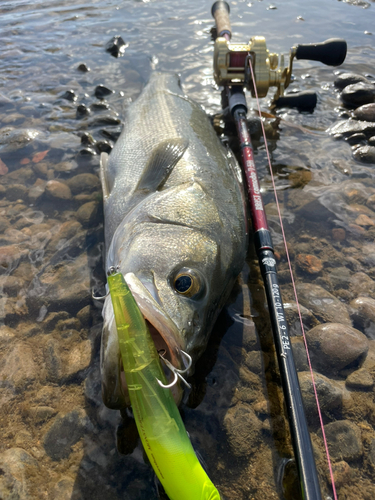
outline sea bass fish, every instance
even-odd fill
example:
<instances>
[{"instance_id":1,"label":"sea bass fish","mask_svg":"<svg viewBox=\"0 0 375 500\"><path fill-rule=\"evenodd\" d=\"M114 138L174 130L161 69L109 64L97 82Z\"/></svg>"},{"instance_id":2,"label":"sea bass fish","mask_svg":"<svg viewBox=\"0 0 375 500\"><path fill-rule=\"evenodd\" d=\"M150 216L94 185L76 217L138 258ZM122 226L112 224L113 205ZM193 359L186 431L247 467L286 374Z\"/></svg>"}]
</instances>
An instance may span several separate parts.
<instances>
[{"instance_id":1,"label":"sea bass fish","mask_svg":"<svg viewBox=\"0 0 375 500\"><path fill-rule=\"evenodd\" d=\"M222 145L202 108L184 95L176 75L155 72L139 97L127 110L123 130L110 155L102 153L100 172L104 201L106 268L116 267L123 274L132 273L133 278L128 284L141 311L147 321L157 349L164 351L164 357L178 369L184 369L186 364L182 350L191 356L194 364L204 350L215 321L244 263L247 248L246 209L241 171L232 153ZM103 400L108 407L120 409L129 405L123 373L111 299L107 296L103 309L104 322L101 349L101 371ZM182 392L176 389L174 396L177 402Z\"/></svg>"}]
</instances>

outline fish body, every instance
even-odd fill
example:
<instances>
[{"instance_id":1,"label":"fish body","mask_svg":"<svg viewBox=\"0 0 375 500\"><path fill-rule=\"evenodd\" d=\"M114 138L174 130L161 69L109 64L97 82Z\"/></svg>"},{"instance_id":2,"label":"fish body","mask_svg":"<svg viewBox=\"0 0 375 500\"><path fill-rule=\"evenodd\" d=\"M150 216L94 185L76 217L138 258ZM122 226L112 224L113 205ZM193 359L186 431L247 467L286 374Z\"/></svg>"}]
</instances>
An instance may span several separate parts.
<instances>
[{"instance_id":1,"label":"fish body","mask_svg":"<svg viewBox=\"0 0 375 500\"><path fill-rule=\"evenodd\" d=\"M185 96L175 75L154 73L138 99L128 108L123 130L110 155L102 154L100 171L104 200L106 268L115 267L123 274L132 273L133 278L128 284L150 328L156 347L166 351L166 357L176 368L184 368L181 350L188 352L195 362L204 350L214 323L243 265L247 249L246 210L241 172L231 152L222 146L202 108ZM107 297L103 309L104 321L101 352L102 393L105 404L113 409L129 405L122 377L120 355L111 300Z\"/></svg>"}]
</instances>

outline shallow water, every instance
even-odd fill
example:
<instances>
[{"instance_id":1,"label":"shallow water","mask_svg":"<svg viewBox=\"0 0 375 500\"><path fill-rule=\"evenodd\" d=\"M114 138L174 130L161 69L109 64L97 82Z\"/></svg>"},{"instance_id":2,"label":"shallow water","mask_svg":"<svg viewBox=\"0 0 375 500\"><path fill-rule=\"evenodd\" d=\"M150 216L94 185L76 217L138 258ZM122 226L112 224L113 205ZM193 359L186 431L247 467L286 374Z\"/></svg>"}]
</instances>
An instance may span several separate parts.
<instances>
[{"instance_id":1,"label":"shallow water","mask_svg":"<svg viewBox=\"0 0 375 500\"><path fill-rule=\"evenodd\" d=\"M14 0L0 4L0 105L0 224L1 318L0 339L1 462L0 491L2 498L39 499L122 499L137 500L157 498L151 469L145 462L129 415L117 435L123 455L116 450L116 428L121 419L119 413L106 409L101 402L99 375L100 304L91 300L91 289L103 292L103 226L100 184L92 177L74 179L78 174L98 174L99 152L112 144L118 134L126 106L137 97L153 70L180 72L185 92L212 114L220 112L220 95L212 80L211 2L139 1L62 1L36 2ZM374 166L354 162L349 144L330 137L325 130L339 119L341 101L333 86L336 69L301 60L294 67L295 81L291 88L318 91L318 106L312 114L280 109L277 130L272 119L268 124L273 166L296 283L301 284L306 330L324 322L345 323L350 302L360 296L375 298L375 205L367 203L374 191ZM292 454L262 285L254 253L250 248L248 264L215 328L208 348L197 368L189 401L181 409L193 444L205 461L211 478L227 499L280 498L279 472ZM314 369L328 378L320 378L324 424L345 421L346 428L328 427L327 437L333 456L339 499L374 499L375 447L373 381L375 374L374 322L355 317L350 308L350 323L365 335L367 354L332 372L312 356ZM279 0L230 2L234 40L246 41L253 35L265 35L269 50L287 53L293 44L342 37L348 41L348 56L341 70L372 75L375 54L373 30L375 4L366 1L356 6L346 2L315 0L311 5ZM278 259L284 302L294 302L262 139L255 140L257 164ZM324 498L332 497L318 420L310 398L308 383L302 381ZM299 371L306 370L297 318L291 305L289 316ZM115 58L105 51L106 42L120 34L128 45L122 58ZM99 109L94 90L101 83L115 92L107 97L108 109ZM312 297L306 286L317 284L332 295ZM89 132L97 145L81 145L81 135ZM92 110L87 116L77 115L77 105L84 104ZM46 182L54 179L63 183L53 185L46 194ZM91 69L88 73L76 69L83 62ZM262 111L268 111L268 99L262 99Z\"/></svg>"}]
</instances>

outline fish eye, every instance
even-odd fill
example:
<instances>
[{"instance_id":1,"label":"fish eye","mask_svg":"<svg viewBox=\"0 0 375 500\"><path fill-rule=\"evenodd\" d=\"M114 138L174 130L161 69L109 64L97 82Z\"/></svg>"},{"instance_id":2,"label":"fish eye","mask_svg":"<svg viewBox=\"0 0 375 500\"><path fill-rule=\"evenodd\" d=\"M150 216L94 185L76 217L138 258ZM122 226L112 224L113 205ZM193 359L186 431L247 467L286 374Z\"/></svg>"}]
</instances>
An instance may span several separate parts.
<instances>
[{"instance_id":1,"label":"fish eye","mask_svg":"<svg viewBox=\"0 0 375 500\"><path fill-rule=\"evenodd\" d=\"M183 270L179 273L177 275L174 280L173 284L174 288L177 293L186 297L192 297L199 293L202 289L202 285L201 280L196 273L189 269L190 270Z\"/></svg>"}]
</instances>

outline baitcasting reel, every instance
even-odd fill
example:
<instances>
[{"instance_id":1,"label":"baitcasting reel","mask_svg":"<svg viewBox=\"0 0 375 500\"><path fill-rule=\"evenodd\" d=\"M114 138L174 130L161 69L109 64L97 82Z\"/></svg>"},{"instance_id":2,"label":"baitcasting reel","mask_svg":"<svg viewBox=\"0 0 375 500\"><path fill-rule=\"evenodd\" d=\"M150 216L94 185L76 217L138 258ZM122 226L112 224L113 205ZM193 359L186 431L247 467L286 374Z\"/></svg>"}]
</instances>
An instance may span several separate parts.
<instances>
[{"instance_id":1,"label":"baitcasting reel","mask_svg":"<svg viewBox=\"0 0 375 500\"><path fill-rule=\"evenodd\" d=\"M265 38L261 36L253 36L248 43L231 43L231 28L229 18L230 8L226 1L219 0L212 5L212 14L216 22L217 36L214 49L214 74L215 82L220 86L226 86L239 85L245 87L255 98L255 93L250 71L250 60L253 67L258 97L265 97L270 87L276 87L277 91L274 98L275 104L284 106L313 108L316 104L316 94L308 91L292 95L284 96L284 91L291 82L293 58L318 61L330 66L337 66L343 63L346 57L347 45L344 39L330 39L321 43L292 46L289 57L289 64L285 65L284 56L276 53L270 53L267 48Z\"/></svg>"}]
</instances>

